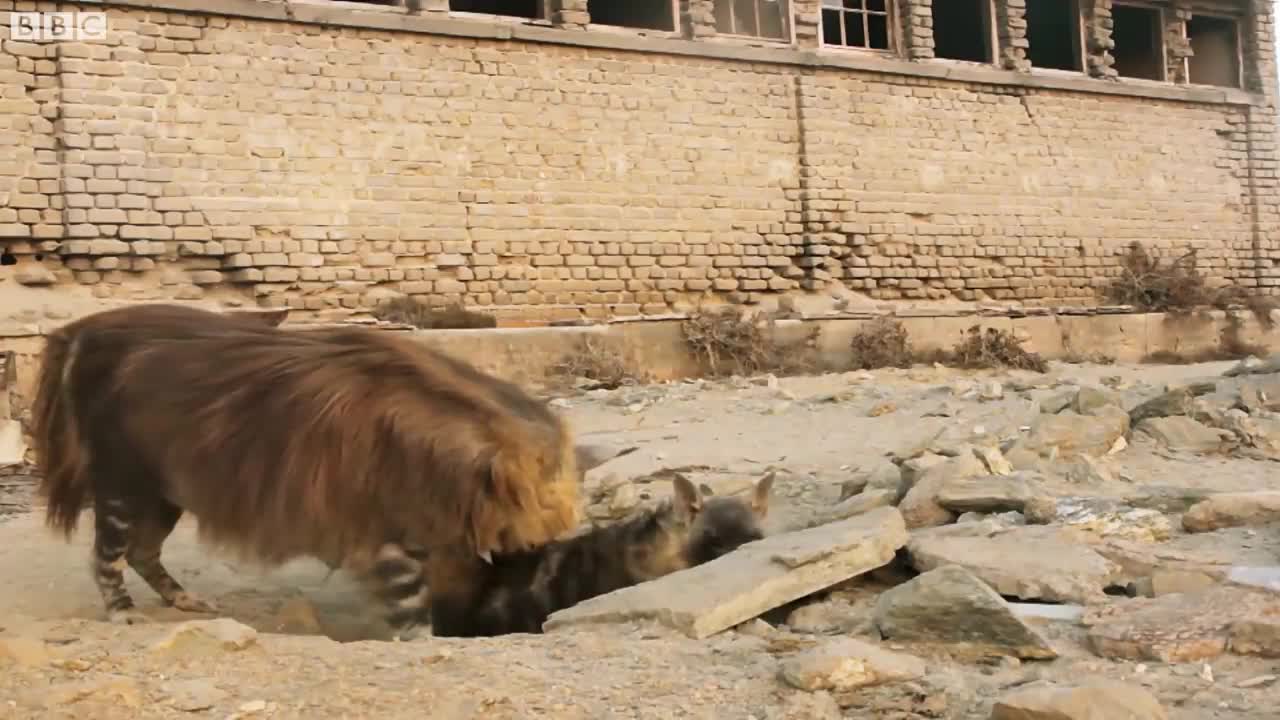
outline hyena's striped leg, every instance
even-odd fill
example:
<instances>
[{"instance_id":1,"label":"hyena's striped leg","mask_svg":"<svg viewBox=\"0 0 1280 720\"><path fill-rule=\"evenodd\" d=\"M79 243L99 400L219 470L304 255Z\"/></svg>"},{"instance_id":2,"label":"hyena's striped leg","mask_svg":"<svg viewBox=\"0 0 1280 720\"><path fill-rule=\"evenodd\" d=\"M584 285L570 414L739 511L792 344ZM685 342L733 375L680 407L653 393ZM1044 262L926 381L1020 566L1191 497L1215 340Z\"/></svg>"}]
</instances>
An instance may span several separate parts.
<instances>
[{"instance_id":1,"label":"hyena's striped leg","mask_svg":"<svg viewBox=\"0 0 1280 720\"><path fill-rule=\"evenodd\" d=\"M133 601L124 585L123 570L126 565L125 556L129 545L134 509L129 502L119 497L99 496L95 501L95 534L93 552L93 577L103 600L108 619L112 622L132 624L146 622L146 618L135 610Z\"/></svg>"},{"instance_id":2,"label":"hyena's striped leg","mask_svg":"<svg viewBox=\"0 0 1280 720\"><path fill-rule=\"evenodd\" d=\"M184 589L180 583L174 579L161 562L162 546L175 527L182 514L181 509L163 500L159 500L138 509L135 515L131 541L126 555L129 566L142 577L166 604L183 611L203 613L215 613L219 610L215 605Z\"/></svg>"},{"instance_id":3,"label":"hyena's striped leg","mask_svg":"<svg viewBox=\"0 0 1280 720\"><path fill-rule=\"evenodd\" d=\"M386 621L395 637L401 640L411 640L418 636L427 620L429 609L429 599L424 579L422 562L412 553L398 543L386 543L379 550L374 559L367 581L375 594L383 604Z\"/></svg>"}]
</instances>

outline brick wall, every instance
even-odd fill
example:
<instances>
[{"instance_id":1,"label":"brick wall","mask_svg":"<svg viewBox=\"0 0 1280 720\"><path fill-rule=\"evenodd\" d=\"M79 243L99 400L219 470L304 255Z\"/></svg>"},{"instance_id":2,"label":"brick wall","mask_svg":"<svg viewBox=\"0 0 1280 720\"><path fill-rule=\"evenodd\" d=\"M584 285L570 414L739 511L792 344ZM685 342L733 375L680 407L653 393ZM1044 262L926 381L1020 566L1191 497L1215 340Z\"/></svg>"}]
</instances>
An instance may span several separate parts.
<instances>
[{"instance_id":1,"label":"brick wall","mask_svg":"<svg viewBox=\"0 0 1280 720\"><path fill-rule=\"evenodd\" d=\"M144 299L239 298L331 314L362 308L393 291L498 308L520 315L660 313L710 293L738 301L835 282L883 299L1019 300L1031 304L1089 303L1098 284L1117 270L1114 255L1135 239L1170 255L1196 245L1211 275L1246 283L1280 284L1280 213L1275 182L1274 56L1269 2L1250 19L1252 51L1268 58L1251 69L1254 93L1247 102L1210 102L1193 93L1152 98L1057 83L1027 83L993 69L990 83L946 78L944 73L881 72L770 61L766 49L740 53L747 60L513 40L461 37L112 7L107 42L28 44L5 39L0 65L0 249L17 261L0 269L23 283L87 284L99 296ZM682 5L706 35L705 1ZM812 46L814 24L796 21L798 44ZM0 0L0 9L52 9L50 5ZM565 23L581 26L569 2Z\"/></svg>"}]
</instances>

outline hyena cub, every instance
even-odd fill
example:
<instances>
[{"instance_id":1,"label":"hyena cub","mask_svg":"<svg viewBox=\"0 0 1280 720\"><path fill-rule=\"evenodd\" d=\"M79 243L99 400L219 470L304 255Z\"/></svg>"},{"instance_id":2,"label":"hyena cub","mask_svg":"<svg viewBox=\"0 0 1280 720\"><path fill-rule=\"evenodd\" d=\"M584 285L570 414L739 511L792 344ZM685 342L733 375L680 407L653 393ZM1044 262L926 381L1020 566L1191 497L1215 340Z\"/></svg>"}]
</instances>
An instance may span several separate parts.
<instances>
[{"instance_id":1,"label":"hyena cub","mask_svg":"<svg viewBox=\"0 0 1280 720\"><path fill-rule=\"evenodd\" d=\"M677 474L672 498L621 521L597 527L527 552L493 554L489 572L469 595L470 602L434 600L431 612L433 636L479 637L516 633L542 633L542 624L550 614L602 594L644 582L711 561L765 535L761 524L766 516L774 476L772 472L758 482L749 497L714 496L704 484L701 492L686 478Z\"/></svg>"}]
</instances>

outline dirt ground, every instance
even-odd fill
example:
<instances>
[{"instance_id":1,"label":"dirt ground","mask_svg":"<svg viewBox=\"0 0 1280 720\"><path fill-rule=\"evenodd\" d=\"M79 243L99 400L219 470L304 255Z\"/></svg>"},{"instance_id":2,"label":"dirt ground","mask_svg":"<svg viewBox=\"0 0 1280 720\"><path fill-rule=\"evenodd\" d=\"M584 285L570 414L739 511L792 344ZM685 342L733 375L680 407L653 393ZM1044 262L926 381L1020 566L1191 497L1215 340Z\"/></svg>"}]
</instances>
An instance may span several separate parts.
<instances>
[{"instance_id":1,"label":"dirt ground","mask_svg":"<svg viewBox=\"0 0 1280 720\"><path fill-rule=\"evenodd\" d=\"M698 642L654 624L623 624L496 639L388 641L351 580L312 561L268 571L234 565L195 544L192 523L185 519L166 547L166 564L190 589L216 601L225 616L256 630L258 636L242 651L211 647L156 648L180 621L210 618L166 609L136 575L126 572L129 591L155 623L130 627L107 624L88 570L89 524L69 544L44 529L40 507L27 507L29 485L23 477L0 477L0 718L474 718L910 718L988 718L1001 695L1038 682L1076 683L1092 678L1119 680L1149 689L1174 720L1273 719L1280 704L1280 660L1226 653L1204 661L1169 663L1101 658L1085 643L1086 628L1071 621L1035 621L1060 654L1055 660L963 660L941 646L904 648L927 662L925 677L845 693L796 689L779 678L779 667L797 652L830 639L831 632L804 632L783 621L755 621ZM907 454L942 435L955 440L1023 432L1039 412L1034 405L1076 385L1103 388L1124 398L1126 409L1174 384L1220 377L1233 362L1185 366L1053 365L1050 373L966 372L926 368L800 377L681 382L584 393L554 401L584 438L641 448L590 473L588 490L630 482L638 502L650 502L669 490L654 474L675 467L721 491L743 488L771 469L779 470L770 530L774 533L802 525L840 501L841 485L892 453ZM1052 475L1039 490L1050 495L1124 498L1150 488L1220 492L1275 490L1275 463L1264 460L1172 450L1138 436L1122 450L1097 460L1108 474L1090 480ZM1258 567L1280 565L1280 529L1273 525L1192 535L1177 531L1165 544L1183 561ZM868 605L890 580L876 573L841 586L847 632L866 639ZM1118 605L1137 601L1122 595L1108 600Z\"/></svg>"}]
</instances>

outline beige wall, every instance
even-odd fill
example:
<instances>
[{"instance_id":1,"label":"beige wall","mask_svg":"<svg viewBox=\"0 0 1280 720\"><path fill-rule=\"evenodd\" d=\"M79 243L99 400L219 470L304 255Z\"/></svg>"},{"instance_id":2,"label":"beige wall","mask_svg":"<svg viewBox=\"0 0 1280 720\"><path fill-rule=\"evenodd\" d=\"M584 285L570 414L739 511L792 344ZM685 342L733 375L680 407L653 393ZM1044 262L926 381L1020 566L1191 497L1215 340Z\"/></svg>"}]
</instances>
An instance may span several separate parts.
<instances>
[{"instance_id":1,"label":"beige wall","mask_svg":"<svg viewBox=\"0 0 1280 720\"><path fill-rule=\"evenodd\" d=\"M1259 116L1273 120L1271 98L1239 91L1173 88L1118 90L1114 80L1023 80L1018 73L978 70L875 71L875 62L813 62L800 50L772 63L766 50L737 52L743 60L686 52L691 41L666 41L680 53L367 29L141 9L109 8L111 35L106 43L24 44L5 39L0 61L0 244L18 264L0 267L0 280L89 285L101 296L141 299L234 297L319 311L362 307L393 291L496 307L516 316L657 314L711 292L735 301L837 281L878 298L993 299L1049 304L1094 302L1094 287L1117 271L1114 255L1134 239L1171 254L1196 245L1210 274L1251 284L1277 251L1274 130L1259 131ZM0 9L38 5L0 0Z\"/></svg>"}]
</instances>

